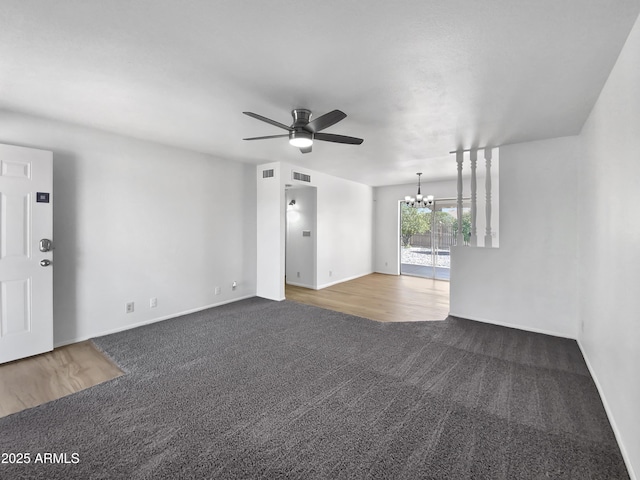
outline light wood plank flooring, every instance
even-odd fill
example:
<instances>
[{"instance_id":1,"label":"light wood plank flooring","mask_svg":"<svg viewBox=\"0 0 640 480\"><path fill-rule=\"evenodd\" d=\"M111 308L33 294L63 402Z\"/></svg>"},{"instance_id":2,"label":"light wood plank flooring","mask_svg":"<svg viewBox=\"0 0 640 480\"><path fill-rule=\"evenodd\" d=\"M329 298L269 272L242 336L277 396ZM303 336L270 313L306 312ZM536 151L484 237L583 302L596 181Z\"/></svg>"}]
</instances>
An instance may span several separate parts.
<instances>
[{"instance_id":1,"label":"light wood plank flooring","mask_svg":"<svg viewBox=\"0 0 640 480\"><path fill-rule=\"evenodd\" d=\"M0 365L0 418L82 390L119 376L124 373L108 359L89 341L86 341L61 347L47 353Z\"/></svg>"},{"instance_id":2,"label":"light wood plank flooring","mask_svg":"<svg viewBox=\"0 0 640 480\"><path fill-rule=\"evenodd\" d=\"M318 291L289 285L286 286L286 299L317 306L383 322L441 320L447 317L449 309L449 283L417 277L373 274L332 286ZM122 375L124 373L89 342L85 341L56 349L52 352L0 365L0 417L51 401Z\"/></svg>"},{"instance_id":3,"label":"light wood plank flooring","mask_svg":"<svg viewBox=\"0 0 640 480\"><path fill-rule=\"evenodd\" d=\"M285 286L285 296L287 300L308 304L383 322L398 322L436 320L444 320L449 314L449 282L402 275L398 276L375 273L319 290L310 289L289 285Z\"/></svg>"}]
</instances>

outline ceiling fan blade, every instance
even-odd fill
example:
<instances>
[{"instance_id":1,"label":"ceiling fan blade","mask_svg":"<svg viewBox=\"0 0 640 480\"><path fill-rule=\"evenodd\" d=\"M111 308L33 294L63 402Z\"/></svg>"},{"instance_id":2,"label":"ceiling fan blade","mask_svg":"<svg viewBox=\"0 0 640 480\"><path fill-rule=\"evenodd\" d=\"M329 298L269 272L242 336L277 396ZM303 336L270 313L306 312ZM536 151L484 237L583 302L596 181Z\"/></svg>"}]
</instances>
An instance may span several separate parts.
<instances>
[{"instance_id":1,"label":"ceiling fan blade","mask_svg":"<svg viewBox=\"0 0 640 480\"><path fill-rule=\"evenodd\" d=\"M252 112L243 112L244 114L256 119L257 119L270 124L286 130L291 131L291 128L288 126L276 121Z\"/></svg>"},{"instance_id":2,"label":"ceiling fan blade","mask_svg":"<svg viewBox=\"0 0 640 480\"><path fill-rule=\"evenodd\" d=\"M263 136L257 137L243 138L243 140L261 140L265 139L278 138L289 137L289 134L283 134L281 135L277 135Z\"/></svg>"},{"instance_id":3,"label":"ceiling fan blade","mask_svg":"<svg viewBox=\"0 0 640 480\"><path fill-rule=\"evenodd\" d=\"M305 154L306 153L311 153L312 149L312 146L308 146L310 147L300 148L301 153Z\"/></svg>"},{"instance_id":4,"label":"ceiling fan blade","mask_svg":"<svg viewBox=\"0 0 640 480\"><path fill-rule=\"evenodd\" d=\"M313 136L315 140L319 140L332 142L339 143L348 144L359 145L363 143L363 139L347 136L325 133L317 133Z\"/></svg>"},{"instance_id":5,"label":"ceiling fan blade","mask_svg":"<svg viewBox=\"0 0 640 480\"><path fill-rule=\"evenodd\" d=\"M344 119L347 115L343 112L339 110L333 110L309 122L304 128L313 133L315 133L327 128L335 124Z\"/></svg>"}]
</instances>

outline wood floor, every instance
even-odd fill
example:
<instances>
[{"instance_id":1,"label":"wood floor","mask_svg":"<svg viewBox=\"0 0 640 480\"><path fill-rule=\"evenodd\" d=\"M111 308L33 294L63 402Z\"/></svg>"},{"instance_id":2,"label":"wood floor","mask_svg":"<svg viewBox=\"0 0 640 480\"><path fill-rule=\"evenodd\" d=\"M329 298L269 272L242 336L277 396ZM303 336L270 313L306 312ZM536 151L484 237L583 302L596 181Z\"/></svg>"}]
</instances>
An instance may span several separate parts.
<instances>
[{"instance_id":1,"label":"wood floor","mask_svg":"<svg viewBox=\"0 0 640 480\"><path fill-rule=\"evenodd\" d=\"M444 320L449 312L449 282L402 275L398 276L375 273L319 290L310 289L289 285L285 286L285 298L290 300L355 315L382 322L398 322L436 320Z\"/></svg>"},{"instance_id":2,"label":"wood floor","mask_svg":"<svg viewBox=\"0 0 640 480\"><path fill-rule=\"evenodd\" d=\"M88 341L61 347L47 353L0 365L0 418L82 390L122 375L122 371L109 360Z\"/></svg>"},{"instance_id":3,"label":"wood floor","mask_svg":"<svg viewBox=\"0 0 640 480\"><path fill-rule=\"evenodd\" d=\"M315 290L287 285L285 293L288 300L308 304L384 322L393 322L441 320L447 317L449 309L449 283L419 277L372 274L354 280L342 283L320 290ZM58 348L48 353L0 365L0 417L51 401L122 375L122 371L109 360L88 341Z\"/></svg>"}]
</instances>

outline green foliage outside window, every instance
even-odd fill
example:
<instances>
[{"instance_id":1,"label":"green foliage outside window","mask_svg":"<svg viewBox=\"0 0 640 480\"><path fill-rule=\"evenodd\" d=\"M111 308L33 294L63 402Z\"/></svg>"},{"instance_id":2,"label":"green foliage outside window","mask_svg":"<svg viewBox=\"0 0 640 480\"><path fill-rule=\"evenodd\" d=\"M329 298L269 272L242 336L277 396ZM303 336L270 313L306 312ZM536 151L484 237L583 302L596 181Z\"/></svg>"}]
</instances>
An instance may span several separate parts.
<instances>
[{"instance_id":1,"label":"green foliage outside window","mask_svg":"<svg viewBox=\"0 0 640 480\"><path fill-rule=\"evenodd\" d=\"M432 213L424 208L414 208L402 203L401 206L402 211L401 231L403 246L406 248L411 247L410 242L413 235L425 234L431 231ZM458 226L457 219L454 215L445 211L436 211L434 216L436 225L450 228L454 235L457 235ZM471 234L471 213L467 211L462 214L462 232L465 245L469 243Z\"/></svg>"},{"instance_id":2,"label":"green foliage outside window","mask_svg":"<svg viewBox=\"0 0 640 480\"><path fill-rule=\"evenodd\" d=\"M403 203L401 205L401 234L404 247L410 247L410 240L413 235L425 233L425 232L429 231L431 214L424 209L413 208Z\"/></svg>"}]
</instances>

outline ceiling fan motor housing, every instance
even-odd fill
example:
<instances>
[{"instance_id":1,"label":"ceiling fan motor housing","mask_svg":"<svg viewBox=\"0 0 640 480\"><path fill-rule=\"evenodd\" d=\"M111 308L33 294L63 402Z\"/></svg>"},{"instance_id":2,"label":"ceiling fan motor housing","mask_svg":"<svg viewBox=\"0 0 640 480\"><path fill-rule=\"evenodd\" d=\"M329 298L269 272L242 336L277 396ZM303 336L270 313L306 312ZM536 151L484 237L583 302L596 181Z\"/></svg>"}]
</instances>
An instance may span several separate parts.
<instances>
[{"instance_id":1,"label":"ceiling fan motor housing","mask_svg":"<svg viewBox=\"0 0 640 480\"><path fill-rule=\"evenodd\" d=\"M309 123L311 115L311 111L307 109L293 109L291 112L294 122L291 128L303 127Z\"/></svg>"}]
</instances>

